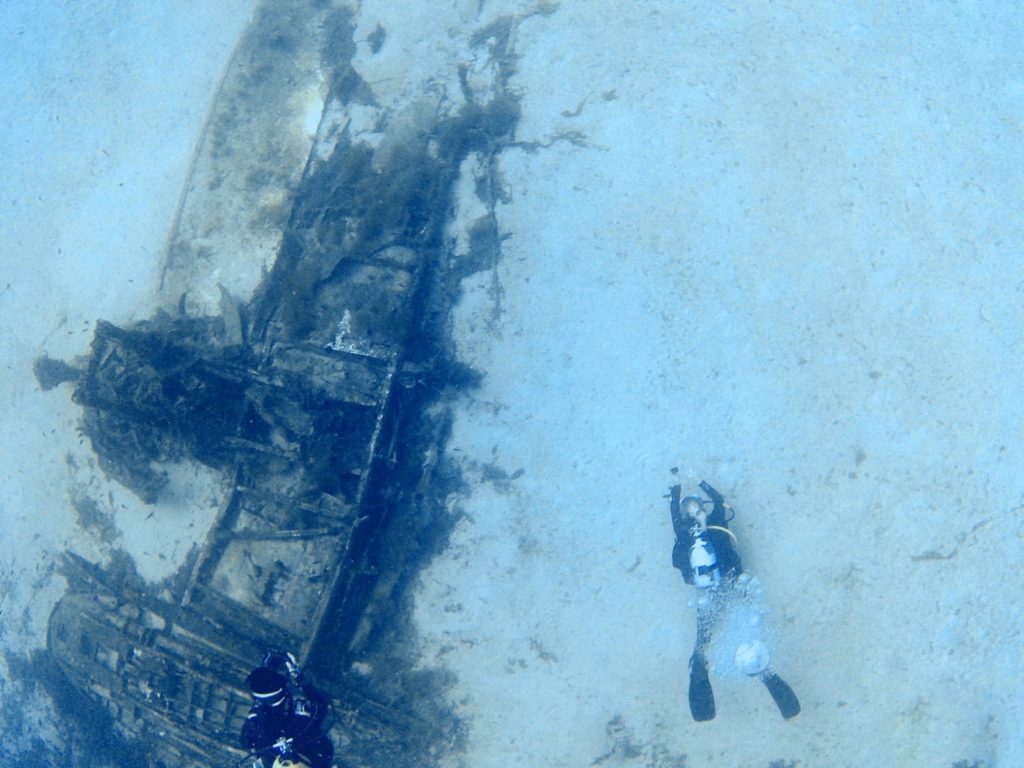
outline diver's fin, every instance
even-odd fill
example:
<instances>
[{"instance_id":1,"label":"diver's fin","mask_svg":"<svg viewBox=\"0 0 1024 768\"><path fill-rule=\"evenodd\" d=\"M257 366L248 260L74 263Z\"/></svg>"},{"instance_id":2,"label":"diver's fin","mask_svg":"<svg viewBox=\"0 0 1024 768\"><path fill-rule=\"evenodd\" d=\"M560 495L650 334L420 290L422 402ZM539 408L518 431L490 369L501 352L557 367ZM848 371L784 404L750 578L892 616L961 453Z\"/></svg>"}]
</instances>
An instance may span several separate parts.
<instances>
[{"instance_id":1,"label":"diver's fin","mask_svg":"<svg viewBox=\"0 0 1024 768\"><path fill-rule=\"evenodd\" d=\"M801 707L796 695L788 684L773 672L766 670L760 677L778 707L784 719L789 719L800 713Z\"/></svg>"},{"instance_id":2,"label":"diver's fin","mask_svg":"<svg viewBox=\"0 0 1024 768\"><path fill-rule=\"evenodd\" d=\"M707 662L703 654L696 650L690 660L689 705L693 719L698 722L712 720L716 715L714 696L708 675Z\"/></svg>"}]
</instances>

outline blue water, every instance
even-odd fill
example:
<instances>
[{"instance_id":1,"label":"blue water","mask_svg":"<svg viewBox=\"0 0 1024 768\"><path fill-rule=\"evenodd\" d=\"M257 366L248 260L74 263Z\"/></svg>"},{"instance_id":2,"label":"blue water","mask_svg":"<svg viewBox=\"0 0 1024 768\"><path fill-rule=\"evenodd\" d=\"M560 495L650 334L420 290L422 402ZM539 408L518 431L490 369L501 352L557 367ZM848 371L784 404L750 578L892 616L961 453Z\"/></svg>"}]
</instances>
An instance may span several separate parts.
<instances>
[{"instance_id":1,"label":"blue water","mask_svg":"<svg viewBox=\"0 0 1024 768\"><path fill-rule=\"evenodd\" d=\"M1012 3L807 5L666 2L571 5L517 22L512 88L522 99L517 142L496 157L502 259L467 282L453 322L461 357L484 374L482 386L456 403L450 454L472 484L452 546L423 575L414 613L427 666L448 668L457 679L450 704L469 726L464 765L626 766L709 765L1020 765L1022 618L1011 576L1022 553L1021 361L1024 152L1024 17ZM51 567L66 546L103 556L68 506L68 454L89 462L74 433L78 412L61 393L40 393L29 373L36 355L83 355L96 317L127 322L147 316L155 301L166 240L219 79L253 3L11 3L0 6L0 146L5 156L0 324L8 355L3 377L1 636L4 652L21 658L44 644L46 616L64 586ZM378 103L350 116L360 141L380 142L375 120L415 132L418 119L493 96L498 68L475 32L533 6L365 2L357 14L357 67ZM732 501L745 565L761 582L759 595L724 619L713 670L720 715L710 724L694 724L686 711L686 668L695 630L691 591L671 568L672 534L664 498L670 466L680 466L685 484L708 479ZM803 714L784 723L759 685L735 672L736 651L753 628L802 700ZM47 705L1 663L4 712L28 700L25 717L4 720L6 742L19 754L33 749L20 730L59 743ZM452 252L467 248L465 224L481 213L471 178L453 192Z\"/></svg>"}]
</instances>

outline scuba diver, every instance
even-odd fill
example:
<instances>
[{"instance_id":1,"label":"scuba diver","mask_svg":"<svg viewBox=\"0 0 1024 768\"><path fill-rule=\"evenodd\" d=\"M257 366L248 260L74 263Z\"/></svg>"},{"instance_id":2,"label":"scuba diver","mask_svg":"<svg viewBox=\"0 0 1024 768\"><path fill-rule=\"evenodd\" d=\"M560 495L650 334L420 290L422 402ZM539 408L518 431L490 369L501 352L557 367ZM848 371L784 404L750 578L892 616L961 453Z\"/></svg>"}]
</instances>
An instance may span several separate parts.
<instances>
[{"instance_id":1,"label":"scuba diver","mask_svg":"<svg viewBox=\"0 0 1024 768\"><path fill-rule=\"evenodd\" d=\"M255 668L246 679L253 696L253 704L241 731L241 743L263 768L330 768L333 758L333 744L321 730L328 711L328 701L313 685L303 682L301 671L292 653L269 651L264 656L259 667Z\"/></svg>"},{"instance_id":2,"label":"scuba diver","mask_svg":"<svg viewBox=\"0 0 1024 768\"><path fill-rule=\"evenodd\" d=\"M726 516L727 510L731 511L721 494L703 480L699 486L711 501L695 496L681 497L681 485L670 486L670 513L676 538L672 556L673 566L680 570L686 583L697 588L697 630L694 648L690 661L689 703L694 721L707 721L715 718L715 700L708 673L707 653L713 629L730 600L751 584L743 572L735 535L727 526L733 515ZM769 669L769 653L763 642L752 638L737 647L733 661L736 667L749 677L757 677L764 683L784 718L792 718L800 712L800 704L794 692L778 675Z\"/></svg>"}]
</instances>

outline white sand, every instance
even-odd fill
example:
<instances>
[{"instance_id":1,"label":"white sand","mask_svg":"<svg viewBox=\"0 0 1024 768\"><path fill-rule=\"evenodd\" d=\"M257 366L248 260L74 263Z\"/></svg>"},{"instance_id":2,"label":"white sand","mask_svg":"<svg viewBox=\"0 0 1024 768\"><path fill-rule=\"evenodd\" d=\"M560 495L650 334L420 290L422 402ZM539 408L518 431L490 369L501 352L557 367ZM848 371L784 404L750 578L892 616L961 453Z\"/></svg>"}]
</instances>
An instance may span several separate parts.
<instances>
[{"instance_id":1,"label":"white sand","mask_svg":"<svg viewBox=\"0 0 1024 768\"><path fill-rule=\"evenodd\" d=\"M686 753L689 765L763 766L778 758L808 766L947 765L962 759L1019 765L1022 706L1021 615L1016 600L1024 502L1021 477L1021 126L1024 80L1014 42L1022 19L967 11L819 14L792 2L748 12L664 2L621 6L613 21L587 4L566 4L552 17L529 21L520 34L521 141L545 141L576 130L589 146L561 142L534 154L508 149L501 161L513 202L499 211L502 229L511 235L496 274L473 279L459 321L464 357L488 375L461 408L451 452L474 487L452 549L424 576L418 611L427 661L448 664L460 678L451 700L471 722L467 767L509 766L672 765L670 757ZM759 683L717 680L718 719L694 725L686 707L686 668L694 631L689 590L670 566L672 534L663 494L678 463L689 486L706 477L739 509L735 524L747 567L761 577L772 623L774 664L802 699L803 715L784 723ZM524 473L507 488L482 479L484 464ZM946 560L912 560L931 551L954 555Z\"/></svg>"}]
</instances>

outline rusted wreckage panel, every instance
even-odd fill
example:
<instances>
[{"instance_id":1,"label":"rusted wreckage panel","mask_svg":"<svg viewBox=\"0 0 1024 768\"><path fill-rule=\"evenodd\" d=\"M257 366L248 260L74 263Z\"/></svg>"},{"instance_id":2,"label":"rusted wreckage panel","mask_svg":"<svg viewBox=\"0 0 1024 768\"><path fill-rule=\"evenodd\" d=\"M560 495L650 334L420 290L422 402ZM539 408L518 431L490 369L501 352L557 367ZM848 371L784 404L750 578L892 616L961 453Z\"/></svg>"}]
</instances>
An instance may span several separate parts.
<instances>
[{"instance_id":1,"label":"rusted wreckage panel","mask_svg":"<svg viewBox=\"0 0 1024 768\"><path fill-rule=\"evenodd\" d=\"M107 583L101 572L73 559L69 567L79 585L93 587L69 593L58 605L50 621L49 649L64 662L72 680L105 703L115 721L128 734L157 738L162 753L181 756L185 764L196 764L210 756L225 757L224 736L240 728L248 709L247 696L228 681L243 679L248 662L246 654L257 650L245 624L225 624L212 631L211 617L200 616L169 603Z\"/></svg>"},{"instance_id":2,"label":"rusted wreckage panel","mask_svg":"<svg viewBox=\"0 0 1024 768\"><path fill-rule=\"evenodd\" d=\"M150 503L155 500L167 478L152 464L188 459L227 471L240 464L243 471L257 477L268 473L296 473L299 489L318 487L322 478L312 476L327 463L336 477L327 490L354 493L354 476L365 467L370 444L389 395L395 360L309 349L299 345L279 344L261 361L251 347L220 348L189 339L202 333L204 324L185 320L175 322L166 319L127 330L99 321L87 370L73 396L85 409L85 426L105 470Z\"/></svg>"}]
</instances>

